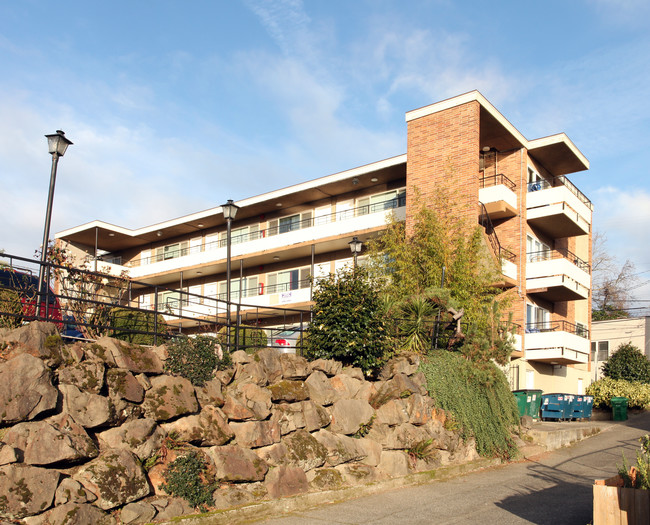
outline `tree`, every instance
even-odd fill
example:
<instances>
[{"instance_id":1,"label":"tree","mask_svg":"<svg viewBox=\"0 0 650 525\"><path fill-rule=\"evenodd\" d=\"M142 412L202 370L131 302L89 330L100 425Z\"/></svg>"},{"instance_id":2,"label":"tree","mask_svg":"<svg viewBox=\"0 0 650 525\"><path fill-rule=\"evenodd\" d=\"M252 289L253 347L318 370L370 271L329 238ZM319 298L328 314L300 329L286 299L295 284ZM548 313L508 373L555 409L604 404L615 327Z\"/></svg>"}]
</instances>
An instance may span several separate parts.
<instances>
[{"instance_id":1,"label":"tree","mask_svg":"<svg viewBox=\"0 0 650 525\"><path fill-rule=\"evenodd\" d=\"M616 351L602 367L602 370L605 376L612 379L621 379L629 381L638 381L650 383L650 362L639 348L629 343L624 343L619 346Z\"/></svg>"},{"instance_id":2,"label":"tree","mask_svg":"<svg viewBox=\"0 0 650 525\"><path fill-rule=\"evenodd\" d=\"M388 349L388 339L382 316L382 306L375 286L364 268L358 267L354 269L345 269L318 281L313 296L314 303L312 320L308 328L306 344L307 356L313 359L321 358L338 360L345 365L360 367L367 374L380 366Z\"/></svg>"},{"instance_id":3,"label":"tree","mask_svg":"<svg viewBox=\"0 0 650 525\"><path fill-rule=\"evenodd\" d=\"M620 266L615 256L610 253L606 244L607 240L604 234L596 231L592 240L593 251L592 264L592 320L605 320L629 317L627 309L631 296L631 292L638 286L638 280L635 273L635 265L628 259Z\"/></svg>"},{"instance_id":4,"label":"tree","mask_svg":"<svg viewBox=\"0 0 650 525\"><path fill-rule=\"evenodd\" d=\"M469 327L462 342L452 338L452 342L469 358L477 361L495 359L501 363L506 363L513 348L509 336L508 323L502 319L508 301L494 285L500 275L499 263L491 253L485 241L481 227L460 218L450 207L451 197L441 189L432 209L418 202L413 206L417 211L411 231L407 234L405 223L395 220L390 221L384 234L370 245L371 269L384 282L383 291L387 314L392 318L408 315L399 331L403 332L404 324L413 325L414 319L409 313L419 315L418 326L424 327L427 315L429 323L438 322L451 309L464 312L463 320ZM421 331L416 338L411 336L401 341L410 349L425 350L426 339ZM445 271L444 294L440 292L441 277ZM434 308L426 307L426 302L433 303Z\"/></svg>"}]
</instances>

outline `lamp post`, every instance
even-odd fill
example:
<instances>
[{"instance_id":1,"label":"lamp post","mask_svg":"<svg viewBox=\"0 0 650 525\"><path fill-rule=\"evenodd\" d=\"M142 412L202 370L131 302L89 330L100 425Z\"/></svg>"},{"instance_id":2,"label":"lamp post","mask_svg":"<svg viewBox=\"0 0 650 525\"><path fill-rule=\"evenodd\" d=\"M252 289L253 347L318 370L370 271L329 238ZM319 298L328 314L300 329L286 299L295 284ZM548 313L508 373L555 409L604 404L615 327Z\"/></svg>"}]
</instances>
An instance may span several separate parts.
<instances>
[{"instance_id":1,"label":"lamp post","mask_svg":"<svg viewBox=\"0 0 650 525\"><path fill-rule=\"evenodd\" d=\"M359 240L357 236L354 236L352 240L348 243L354 258L354 261L353 266L356 270L357 264L357 259L358 255L361 251L362 250L363 242Z\"/></svg>"},{"instance_id":2,"label":"lamp post","mask_svg":"<svg viewBox=\"0 0 650 525\"><path fill-rule=\"evenodd\" d=\"M58 162L59 158L64 155L69 145L73 144L70 140L65 137L65 133L58 129L55 134L45 135L48 141L48 146L49 152L52 156L52 165L47 205L41 256L41 263L39 271L38 289L39 311L40 316L40 303L42 300L43 289L45 274L45 268L50 228L53 201ZM47 315L47 302L46 304L46 317Z\"/></svg>"},{"instance_id":3,"label":"lamp post","mask_svg":"<svg viewBox=\"0 0 650 525\"><path fill-rule=\"evenodd\" d=\"M231 325L231 266L231 226L239 208L238 206L234 204L233 200L229 199L226 204L222 205L223 214L227 224L227 269L226 273L227 280L226 284L227 298L227 318L226 322L227 330L227 337L228 351L231 352L231 335L230 331Z\"/></svg>"}]
</instances>

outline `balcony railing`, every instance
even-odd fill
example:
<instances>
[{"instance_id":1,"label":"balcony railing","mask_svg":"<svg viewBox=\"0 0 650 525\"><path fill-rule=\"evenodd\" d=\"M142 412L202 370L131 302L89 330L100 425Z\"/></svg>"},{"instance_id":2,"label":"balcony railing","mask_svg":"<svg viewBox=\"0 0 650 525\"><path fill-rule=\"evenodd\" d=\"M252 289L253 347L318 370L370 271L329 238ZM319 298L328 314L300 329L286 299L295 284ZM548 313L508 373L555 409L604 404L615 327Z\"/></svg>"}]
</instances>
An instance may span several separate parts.
<instances>
[{"instance_id":1,"label":"balcony railing","mask_svg":"<svg viewBox=\"0 0 650 525\"><path fill-rule=\"evenodd\" d=\"M576 197L592 211L593 211L593 204L566 176L562 175L554 177L550 180L544 179L528 183L528 192L532 192L551 188L563 186L570 190Z\"/></svg>"},{"instance_id":2,"label":"balcony railing","mask_svg":"<svg viewBox=\"0 0 650 525\"><path fill-rule=\"evenodd\" d=\"M559 321L555 322L546 322L526 323L526 333L536 333L559 332L567 332L584 338L589 339L589 333L588 329L581 325L579 325L566 321Z\"/></svg>"},{"instance_id":3,"label":"balcony railing","mask_svg":"<svg viewBox=\"0 0 650 525\"><path fill-rule=\"evenodd\" d=\"M527 253L527 261L532 263L557 259L565 259L574 264L582 270L588 273L590 272L590 267L589 263L583 260L567 249L556 249L550 250L544 250Z\"/></svg>"},{"instance_id":4,"label":"balcony railing","mask_svg":"<svg viewBox=\"0 0 650 525\"><path fill-rule=\"evenodd\" d=\"M320 225L352 219L357 217L403 207L406 205L406 195L402 194L394 198L329 214L292 222L231 237L231 244L233 245L256 240ZM125 263L129 267L135 267L177 258L192 254L210 251L226 247L228 239L221 239L198 246L182 248Z\"/></svg>"},{"instance_id":5,"label":"balcony railing","mask_svg":"<svg viewBox=\"0 0 650 525\"><path fill-rule=\"evenodd\" d=\"M495 254L498 258L514 262L516 258L516 254L509 250L501 246L500 242L486 208L483 203L479 202L478 204L479 208L479 224L484 228L490 243Z\"/></svg>"},{"instance_id":6,"label":"balcony railing","mask_svg":"<svg viewBox=\"0 0 650 525\"><path fill-rule=\"evenodd\" d=\"M503 174L495 174L497 175L486 176L479 179L480 184L480 188L484 188L489 187L500 185L504 185L510 189L510 190L514 191L516 186L515 183Z\"/></svg>"}]
</instances>

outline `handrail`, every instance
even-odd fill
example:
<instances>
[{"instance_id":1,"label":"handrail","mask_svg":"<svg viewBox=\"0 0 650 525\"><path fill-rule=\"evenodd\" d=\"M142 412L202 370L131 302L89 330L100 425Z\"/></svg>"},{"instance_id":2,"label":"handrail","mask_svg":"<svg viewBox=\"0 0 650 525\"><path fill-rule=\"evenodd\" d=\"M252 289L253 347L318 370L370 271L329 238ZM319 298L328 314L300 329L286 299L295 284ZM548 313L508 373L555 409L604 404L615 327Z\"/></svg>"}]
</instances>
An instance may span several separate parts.
<instances>
[{"instance_id":1,"label":"handrail","mask_svg":"<svg viewBox=\"0 0 650 525\"><path fill-rule=\"evenodd\" d=\"M503 174L497 174L495 175L485 176L479 179L480 187L483 188L499 185L503 185L507 186L510 190L514 191L516 187L515 183L513 181Z\"/></svg>"},{"instance_id":2,"label":"handrail","mask_svg":"<svg viewBox=\"0 0 650 525\"><path fill-rule=\"evenodd\" d=\"M579 268L588 273L590 272L590 267L589 263L580 258L575 254L567 249L546 249L548 250L543 250L531 252L527 252L527 261L532 263L561 258L568 260Z\"/></svg>"},{"instance_id":3,"label":"handrail","mask_svg":"<svg viewBox=\"0 0 650 525\"><path fill-rule=\"evenodd\" d=\"M543 179L528 183L526 191L531 192L543 190L555 187L565 186L571 192L593 212L593 205L589 199L564 175L562 175L551 178L551 180Z\"/></svg>"},{"instance_id":4,"label":"handrail","mask_svg":"<svg viewBox=\"0 0 650 525\"><path fill-rule=\"evenodd\" d=\"M402 194L396 197L375 203L333 213L302 220L283 225L276 226L252 232L231 237L231 245L247 242L325 224L347 220L358 217L406 206L406 195ZM149 257L131 261L124 265L128 267L135 267L177 258L191 254L205 252L225 247L228 239L220 239L203 245L177 249L164 254L153 255Z\"/></svg>"},{"instance_id":5,"label":"handrail","mask_svg":"<svg viewBox=\"0 0 650 525\"><path fill-rule=\"evenodd\" d=\"M516 254L509 250L501 246L500 242L486 208L484 204L479 201L478 205L480 210L479 217L479 223L485 230L492 247L493 251L500 259L504 259L513 262L516 258Z\"/></svg>"},{"instance_id":6,"label":"handrail","mask_svg":"<svg viewBox=\"0 0 650 525\"><path fill-rule=\"evenodd\" d=\"M526 323L525 328L525 333L543 333L560 331L574 334L584 338L589 339L589 330L581 325L579 327L577 324L562 320L563 321L547 322L549 321L542 322Z\"/></svg>"}]
</instances>

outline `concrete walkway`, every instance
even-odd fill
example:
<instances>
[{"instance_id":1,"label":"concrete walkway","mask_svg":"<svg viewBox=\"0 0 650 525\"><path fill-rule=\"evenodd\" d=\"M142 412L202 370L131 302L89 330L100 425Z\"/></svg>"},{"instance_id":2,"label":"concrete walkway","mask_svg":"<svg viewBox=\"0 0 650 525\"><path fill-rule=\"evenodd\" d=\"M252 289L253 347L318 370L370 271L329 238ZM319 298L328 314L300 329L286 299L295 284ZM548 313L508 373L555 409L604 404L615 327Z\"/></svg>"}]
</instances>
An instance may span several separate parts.
<instances>
[{"instance_id":1,"label":"concrete walkway","mask_svg":"<svg viewBox=\"0 0 650 525\"><path fill-rule=\"evenodd\" d=\"M493 460L483 460L451 469L419 474L362 487L306 495L253 505L200 518L190 519L182 523L201 525L228 523L258 523L267 525L378 524L486 523L513 524L574 524L585 525L591 521L593 480L613 476L622 462L623 452L631 463L635 458L639 437L650 432L650 413L632 415L627 422L597 421L591 422L535 423L531 432L538 442L523 447L524 459L516 463L502 464Z\"/></svg>"}]
</instances>

